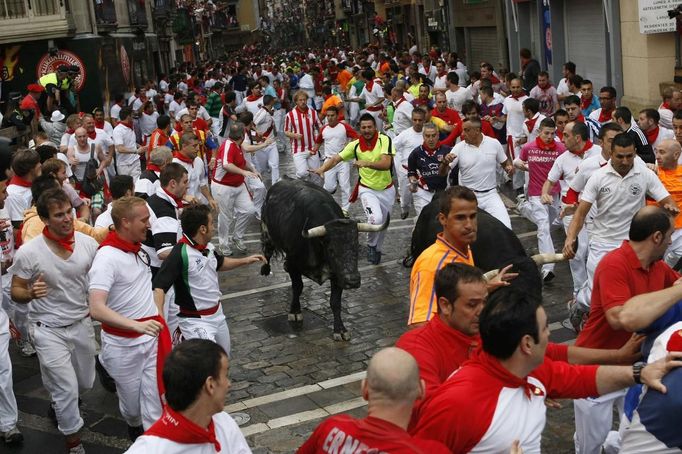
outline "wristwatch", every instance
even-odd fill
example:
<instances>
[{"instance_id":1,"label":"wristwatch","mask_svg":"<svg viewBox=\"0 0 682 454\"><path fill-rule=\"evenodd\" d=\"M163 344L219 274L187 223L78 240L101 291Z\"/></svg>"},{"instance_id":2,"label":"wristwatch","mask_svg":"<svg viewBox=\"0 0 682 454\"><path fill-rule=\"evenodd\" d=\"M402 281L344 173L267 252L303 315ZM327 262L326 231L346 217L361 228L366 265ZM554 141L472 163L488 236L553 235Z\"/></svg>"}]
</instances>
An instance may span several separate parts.
<instances>
[{"instance_id":1,"label":"wristwatch","mask_svg":"<svg viewBox=\"0 0 682 454\"><path fill-rule=\"evenodd\" d=\"M642 362L637 362L639 363L635 363L632 367L633 378L635 383L638 384L642 384L641 377L641 373L646 364Z\"/></svg>"}]
</instances>

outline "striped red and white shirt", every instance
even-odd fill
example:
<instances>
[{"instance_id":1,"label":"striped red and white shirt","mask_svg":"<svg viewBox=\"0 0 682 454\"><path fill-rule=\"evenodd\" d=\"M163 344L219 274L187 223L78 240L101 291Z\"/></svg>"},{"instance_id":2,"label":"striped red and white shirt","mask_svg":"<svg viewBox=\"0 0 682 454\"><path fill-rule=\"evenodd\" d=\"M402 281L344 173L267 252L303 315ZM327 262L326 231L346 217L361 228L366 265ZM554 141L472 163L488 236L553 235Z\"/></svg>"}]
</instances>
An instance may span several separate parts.
<instances>
[{"instance_id":1,"label":"striped red and white shirt","mask_svg":"<svg viewBox=\"0 0 682 454\"><path fill-rule=\"evenodd\" d=\"M317 112L309 108L304 111L299 110L297 106L287 114L285 121L285 131L303 135L302 139L290 139L292 153L311 151L315 143L316 136L315 132L320 130L321 126Z\"/></svg>"}]
</instances>

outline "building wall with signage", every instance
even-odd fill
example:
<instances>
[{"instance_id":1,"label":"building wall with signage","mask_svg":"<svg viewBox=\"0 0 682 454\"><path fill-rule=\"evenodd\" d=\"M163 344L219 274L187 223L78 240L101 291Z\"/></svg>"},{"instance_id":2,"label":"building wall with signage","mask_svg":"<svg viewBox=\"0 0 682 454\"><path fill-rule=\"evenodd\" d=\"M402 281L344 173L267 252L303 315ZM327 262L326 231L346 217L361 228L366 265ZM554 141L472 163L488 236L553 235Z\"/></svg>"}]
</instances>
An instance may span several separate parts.
<instances>
[{"instance_id":1,"label":"building wall with signage","mask_svg":"<svg viewBox=\"0 0 682 454\"><path fill-rule=\"evenodd\" d=\"M509 59L506 41L506 32L504 20L504 11L503 0L448 0L449 9L450 45L452 49L456 50L461 60L470 68L478 68L481 61L489 62L496 68L509 67Z\"/></svg>"}]
</instances>

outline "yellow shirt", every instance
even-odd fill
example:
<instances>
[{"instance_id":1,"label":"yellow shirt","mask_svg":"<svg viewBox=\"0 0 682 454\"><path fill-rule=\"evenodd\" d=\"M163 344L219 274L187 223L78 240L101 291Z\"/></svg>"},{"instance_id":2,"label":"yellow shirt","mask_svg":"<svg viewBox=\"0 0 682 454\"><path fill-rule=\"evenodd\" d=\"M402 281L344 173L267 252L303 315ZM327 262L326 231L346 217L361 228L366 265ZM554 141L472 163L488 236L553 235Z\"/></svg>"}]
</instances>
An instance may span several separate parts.
<instances>
[{"instance_id":1,"label":"yellow shirt","mask_svg":"<svg viewBox=\"0 0 682 454\"><path fill-rule=\"evenodd\" d=\"M461 251L445 240L443 233L439 233L435 243L421 253L413 267L410 280L410 309L408 321L408 325L429 321L437 311L437 299L435 293L435 274L446 265L452 263L463 263L474 266L473 258L469 249Z\"/></svg>"},{"instance_id":2,"label":"yellow shirt","mask_svg":"<svg viewBox=\"0 0 682 454\"><path fill-rule=\"evenodd\" d=\"M345 161L353 159L374 162L380 161L383 155L395 156L395 150L392 141L388 136L379 133L373 150L362 151L359 143L359 139L351 141L338 155ZM361 185L378 191L383 190L392 184L391 170L377 170L363 167L358 170Z\"/></svg>"}]
</instances>

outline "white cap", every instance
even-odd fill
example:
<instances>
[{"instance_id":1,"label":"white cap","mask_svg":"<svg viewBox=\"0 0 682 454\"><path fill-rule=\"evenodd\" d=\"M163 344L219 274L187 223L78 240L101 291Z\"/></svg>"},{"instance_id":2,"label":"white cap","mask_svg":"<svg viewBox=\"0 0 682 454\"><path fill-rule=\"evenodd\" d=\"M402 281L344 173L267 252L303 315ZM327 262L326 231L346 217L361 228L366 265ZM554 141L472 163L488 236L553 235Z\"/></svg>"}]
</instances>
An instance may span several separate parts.
<instances>
[{"instance_id":1,"label":"white cap","mask_svg":"<svg viewBox=\"0 0 682 454\"><path fill-rule=\"evenodd\" d=\"M51 121L53 122L57 122L61 121L65 118L64 114L60 111L58 110L54 110L51 116Z\"/></svg>"}]
</instances>

